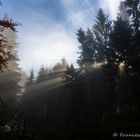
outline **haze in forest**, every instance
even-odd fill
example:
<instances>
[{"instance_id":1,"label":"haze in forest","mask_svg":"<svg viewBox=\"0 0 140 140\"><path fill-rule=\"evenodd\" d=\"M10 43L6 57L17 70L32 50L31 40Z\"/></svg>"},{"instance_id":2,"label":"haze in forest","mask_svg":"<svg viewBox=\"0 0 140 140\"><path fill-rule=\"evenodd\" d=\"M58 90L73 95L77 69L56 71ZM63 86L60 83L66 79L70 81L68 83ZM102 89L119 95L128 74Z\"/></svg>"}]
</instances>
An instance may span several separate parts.
<instances>
[{"instance_id":1,"label":"haze in forest","mask_svg":"<svg viewBox=\"0 0 140 140\"><path fill-rule=\"evenodd\" d=\"M2 1L3 5L0 10L0 15L1 17L6 14L10 17L22 24L23 25L18 27L17 39L17 43L19 43L18 52L19 57L21 65L24 71L28 73L33 67L36 73L42 64L46 66L51 67L58 62L64 57L66 58L69 64L72 63L77 67L76 61L75 61L78 56L77 52L79 51L77 38L75 32L81 27L84 29L86 29L94 24L94 20L96 15L99 8L103 8L106 14L110 15L110 19L115 19L117 15L117 12L120 0L81 0L65 0L26 0L22 1L16 0L10 1Z\"/></svg>"},{"instance_id":2,"label":"haze in forest","mask_svg":"<svg viewBox=\"0 0 140 140\"><path fill-rule=\"evenodd\" d=\"M23 0L25 1L14 0L8 1L0 0L0 92L0 140L80 140L92 139L99 140L119 138L140 138L140 124L140 57L140 0L126 0L122 1L118 0L49 0Z\"/></svg>"}]
</instances>

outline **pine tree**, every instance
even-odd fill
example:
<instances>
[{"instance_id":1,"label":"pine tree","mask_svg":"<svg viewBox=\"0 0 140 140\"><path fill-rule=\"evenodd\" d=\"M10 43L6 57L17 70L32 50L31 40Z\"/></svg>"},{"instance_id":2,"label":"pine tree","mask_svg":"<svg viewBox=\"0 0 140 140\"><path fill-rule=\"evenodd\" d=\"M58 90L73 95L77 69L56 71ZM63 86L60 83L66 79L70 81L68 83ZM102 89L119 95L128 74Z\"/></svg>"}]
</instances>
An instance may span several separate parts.
<instances>
[{"instance_id":1,"label":"pine tree","mask_svg":"<svg viewBox=\"0 0 140 140\"><path fill-rule=\"evenodd\" d=\"M26 86L29 86L34 84L35 82L35 77L33 68L30 72L30 74L28 78L27 77L27 81Z\"/></svg>"},{"instance_id":2,"label":"pine tree","mask_svg":"<svg viewBox=\"0 0 140 140\"><path fill-rule=\"evenodd\" d=\"M80 66L83 70L88 71L90 70L92 65L94 64L95 60L95 44L93 35L90 29L87 30L87 32L85 32L80 28L77 32L78 40L80 44L79 48L80 50L80 56L78 60L77 61Z\"/></svg>"},{"instance_id":3,"label":"pine tree","mask_svg":"<svg viewBox=\"0 0 140 140\"><path fill-rule=\"evenodd\" d=\"M64 68L65 70L67 68L68 64L66 58L62 58L61 61L62 65Z\"/></svg>"},{"instance_id":4,"label":"pine tree","mask_svg":"<svg viewBox=\"0 0 140 140\"><path fill-rule=\"evenodd\" d=\"M132 22L130 22L133 29L133 33L132 44L131 44L133 49L131 53L130 65L133 67L133 73L135 73L136 77L140 77L137 75L140 75L140 38L139 40L140 36L140 1L138 0L125 0L125 4L127 9L128 14L129 12L130 21Z\"/></svg>"},{"instance_id":5,"label":"pine tree","mask_svg":"<svg viewBox=\"0 0 140 140\"><path fill-rule=\"evenodd\" d=\"M120 95L122 88L121 89L122 84L121 82L121 78L120 67L122 63L123 65L125 74L128 76L128 72L129 64L131 57L131 53L132 49L131 45L132 37L132 30L128 22L129 21L123 21L121 17L120 19L119 16L115 22L114 20L114 23L112 31L110 33L109 43L109 47L107 49L106 55L107 65L106 63L103 67L104 75L106 79L106 83L108 83L108 95L109 101L110 101L115 104L115 102L121 98L119 97L124 95ZM126 92L124 89L123 92ZM117 94L117 98L116 96Z\"/></svg>"},{"instance_id":6,"label":"pine tree","mask_svg":"<svg viewBox=\"0 0 140 140\"><path fill-rule=\"evenodd\" d=\"M102 9L99 9L98 14L96 18L96 23L93 27L93 29L95 36L97 51L97 57L96 55L97 62L104 62L105 60L105 53L108 46L109 35L111 28L111 21L109 21L108 17L105 15Z\"/></svg>"},{"instance_id":7,"label":"pine tree","mask_svg":"<svg viewBox=\"0 0 140 140\"><path fill-rule=\"evenodd\" d=\"M91 63L91 65L95 62L96 58L95 59L96 55L96 46L93 34L89 28L88 29L86 33L86 42L85 42L88 49L89 49L88 52L88 61L90 65Z\"/></svg>"},{"instance_id":8,"label":"pine tree","mask_svg":"<svg viewBox=\"0 0 140 140\"><path fill-rule=\"evenodd\" d=\"M115 51L116 55L116 61L115 63L119 64L123 62L125 64L125 68L129 67L128 66L129 61L131 53L132 47L131 49L132 34L132 30L128 22L127 21L123 21L121 18L117 18L117 21L114 22L114 26L112 32L110 34L110 44L111 48Z\"/></svg>"},{"instance_id":9,"label":"pine tree","mask_svg":"<svg viewBox=\"0 0 140 140\"><path fill-rule=\"evenodd\" d=\"M14 109L16 109L15 108L17 104L18 95L21 94L22 90L23 82L21 85L21 77L22 75L21 70L19 67L19 60L18 58L16 49L17 49L16 39L15 26L14 29L13 29L9 27L6 28L4 23L10 23L10 21L8 17L5 17L2 23L3 27L3 29L1 33L2 35L2 39L3 37L6 39L5 42L7 45L5 46L3 43L3 41L0 42L2 43L0 46L1 49L0 50L2 57L0 57L0 67L1 71L3 71L4 72L0 73L0 84L1 88L0 90L1 96L8 106L8 107L10 111ZM6 47L11 46L10 47L10 49ZM8 26L8 25L9 24L5 25ZM6 51L6 53L3 52ZM4 53L4 58L3 56ZM11 57L12 59L9 58ZM1 25L1 21L0 23ZM1 51L2 50L4 51ZM11 56L8 56L9 55Z\"/></svg>"},{"instance_id":10,"label":"pine tree","mask_svg":"<svg viewBox=\"0 0 140 140\"><path fill-rule=\"evenodd\" d=\"M3 32L7 29L9 29L13 31L14 33L16 30L16 28L14 28L18 25L11 20L7 19L2 19L4 20L0 20L0 71L2 71L8 67L8 62L11 60L15 60L16 58L16 57L12 52L12 47L9 43L7 39L4 35Z\"/></svg>"},{"instance_id":11,"label":"pine tree","mask_svg":"<svg viewBox=\"0 0 140 140\"><path fill-rule=\"evenodd\" d=\"M69 67L68 65L67 68L65 72L64 73L63 78L64 82L70 82L70 83L78 80L79 76L78 71L77 72L73 65L72 63Z\"/></svg>"},{"instance_id":12,"label":"pine tree","mask_svg":"<svg viewBox=\"0 0 140 140\"><path fill-rule=\"evenodd\" d=\"M54 72L58 73L56 72L62 72L66 70L68 65L68 64L65 58L63 58L60 60L62 61L54 65L53 70L52 68L53 72Z\"/></svg>"},{"instance_id":13,"label":"pine tree","mask_svg":"<svg viewBox=\"0 0 140 140\"><path fill-rule=\"evenodd\" d=\"M78 60L77 61L81 68L82 66L83 68L84 61L83 63L83 58L82 53L83 55L83 50L85 43L86 36L85 32L81 27L77 32L77 38L80 44L79 48L81 52L79 52L80 55Z\"/></svg>"},{"instance_id":14,"label":"pine tree","mask_svg":"<svg viewBox=\"0 0 140 140\"><path fill-rule=\"evenodd\" d=\"M52 69L54 73L61 72L63 71L63 68L61 63L57 63L57 65L56 63Z\"/></svg>"},{"instance_id":15,"label":"pine tree","mask_svg":"<svg viewBox=\"0 0 140 140\"><path fill-rule=\"evenodd\" d=\"M135 31L136 31L140 30L140 8L139 10L140 6L140 1L138 0L125 0L125 2L124 2L126 6L127 10L128 14L129 12L131 23Z\"/></svg>"},{"instance_id":16,"label":"pine tree","mask_svg":"<svg viewBox=\"0 0 140 140\"><path fill-rule=\"evenodd\" d=\"M46 80L46 75L47 77L48 72L43 65L42 65L38 73L36 82L43 82L41 81Z\"/></svg>"},{"instance_id":17,"label":"pine tree","mask_svg":"<svg viewBox=\"0 0 140 140\"><path fill-rule=\"evenodd\" d=\"M121 1L120 4L119 8L118 17L122 18L123 21L129 21L129 16L124 2Z\"/></svg>"}]
</instances>

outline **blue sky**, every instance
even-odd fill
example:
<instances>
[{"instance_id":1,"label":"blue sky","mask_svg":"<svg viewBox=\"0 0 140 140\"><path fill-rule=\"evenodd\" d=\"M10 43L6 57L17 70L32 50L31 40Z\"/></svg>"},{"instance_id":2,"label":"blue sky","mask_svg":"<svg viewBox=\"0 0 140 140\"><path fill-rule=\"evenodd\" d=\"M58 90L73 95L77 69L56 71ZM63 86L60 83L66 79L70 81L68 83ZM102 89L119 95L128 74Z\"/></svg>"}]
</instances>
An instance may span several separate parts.
<instances>
[{"instance_id":1,"label":"blue sky","mask_svg":"<svg viewBox=\"0 0 140 140\"><path fill-rule=\"evenodd\" d=\"M99 7L103 8L106 14L109 14L113 20L116 16L117 11L120 0L2 0L3 5L0 9L0 18L5 14L12 18L16 21L22 24L22 26L18 27L17 40L19 44L18 49L18 53L21 63L21 65L24 71L29 72L32 67L37 71L39 67L43 64L46 66L51 67L56 63L60 61L62 57L65 57L69 63L74 63L76 66L76 60L78 56L77 51L78 53L78 43L76 37L76 31L81 27L85 29L92 26Z\"/></svg>"}]
</instances>

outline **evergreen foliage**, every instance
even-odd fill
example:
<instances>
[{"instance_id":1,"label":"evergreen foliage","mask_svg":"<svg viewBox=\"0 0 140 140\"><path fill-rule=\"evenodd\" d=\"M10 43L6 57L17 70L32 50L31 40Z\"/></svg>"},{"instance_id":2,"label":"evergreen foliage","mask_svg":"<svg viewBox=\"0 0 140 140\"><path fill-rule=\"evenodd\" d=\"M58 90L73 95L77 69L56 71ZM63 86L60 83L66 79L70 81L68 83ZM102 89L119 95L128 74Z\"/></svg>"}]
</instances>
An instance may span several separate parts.
<instances>
[{"instance_id":1,"label":"evergreen foliage","mask_svg":"<svg viewBox=\"0 0 140 140\"><path fill-rule=\"evenodd\" d=\"M44 80L44 78L45 80L48 73L47 69L44 69L46 68L42 65L38 73L37 77L36 82L40 82Z\"/></svg>"},{"instance_id":2,"label":"evergreen foliage","mask_svg":"<svg viewBox=\"0 0 140 140\"><path fill-rule=\"evenodd\" d=\"M138 0L125 0L125 2L124 2L126 6L127 10L127 12L128 12L130 16L130 21L132 22L130 22L136 32L139 30L140 30L140 1Z\"/></svg>"},{"instance_id":3,"label":"evergreen foliage","mask_svg":"<svg viewBox=\"0 0 140 140\"><path fill-rule=\"evenodd\" d=\"M68 65L68 64L65 58L63 58L60 60L62 61L54 65L54 68L53 66L52 70L54 73L61 72L65 71Z\"/></svg>"},{"instance_id":4,"label":"evergreen foliage","mask_svg":"<svg viewBox=\"0 0 140 140\"><path fill-rule=\"evenodd\" d=\"M26 86L29 86L34 84L35 82L35 78L34 71L33 68L30 72L30 74L28 78L27 79Z\"/></svg>"},{"instance_id":5,"label":"evergreen foliage","mask_svg":"<svg viewBox=\"0 0 140 140\"><path fill-rule=\"evenodd\" d=\"M89 28L86 33L85 30L84 32L82 28L80 28L77 32L77 37L80 44L79 48L80 50L79 55L80 53L79 59L77 61L81 68L86 71L90 71L92 67L93 63L94 65L96 52L94 38L93 34Z\"/></svg>"},{"instance_id":6,"label":"evergreen foliage","mask_svg":"<svg viewBox=\"0 0 140 140\"><path fill-rule=\"evenodd\" d=\"M97 62L101 62L105 61L105 53L108 47L109 35L111 28L111 22L108 18L104 13L102 9L99 9L98 13L96 17L96 22L94 26L93 25L93 30L95 35L96 47L97 51L96 60Z\"/></svg>"},{"instance_id":7,"label":"evergreen foliage","mask_svg":"<svg viewBox=\"0 0 140 140\"><path fill-rule=\"evenodd\" d=\"M78 72L74 67L72 63L69 67L68 65L67 68L65 72L64 73L63 78L65 82L70 82L70 83L78 80L79 76L79 73Z\"/></svg>"},{"instance_id":8,"label":"evergreen foliage","mask_svg":"<svg viewBox=\"0 0 140 140\"><path fill-rule=\"evenodd\" d=\"M129 55L130 55L132 49L131 45L132 35L132 30L128 22L126 21L124 21L120 18L118 18L114 23L113 29L110 34L110 42L109 40L111 48L115 51L116 56L115 60L116 58L115 62L119 64L121 63L125 63L125 67L128 67L128 65L130 57Z\"/></svg>"},{"instance_id":9,"label":"evergreen foliage","mask_svg":"<svg viewBox=\"0 0 140 140\"><path fill-rule=\"evenodd\" d=\"M10 29L15 32L16 30L16 28L14 28L18 25L11 20L6 20L2 19L4 20L0 20L0 71L1 71L3 72L5 68L8 68L8 63L10 60L14 60L18 58L12 53L12 47L9 43L7 39L3 34L3 31L8 28L9 29Z\"/></svg>"},{"instance_id":10,"label":"evergreen foliage","mask_svg":"<svg viewBox=\"0 0 140 140\"><path fill-rule=\"evenodd\" d=\"M139 127L140 122L139 117L140 119L140 86L139 88L140 79L140 17L138 8L139 4L139 0L124 0L130 20L123 20L121 16L118 16L113 22L109 20L109 17L105 15L102 9L99 9L93 29L88 28L86 31L81 28L76 32L79 45L79 57L77 61L80 67L75 69L73 64L69 65L68 64L65 58L64 58L52 68L52 72L43 66L40 69L35 82L35 79L33 68L31 71L26 86L34 85L36 81L38 83L28 92L35 93L28 97L24 100L22 108L25 112L24 116L27 120L27 124L29 128L33 128L38 135L40 139L76 139L88 139L91 135L93 139L107 139L113 131L117 132L116 129L124 128L126 132L133 127L137 126ZM20 136L24 136L25 125L24 121L21 126L17 124L17 116L11 121L7 120L7 109L0 97L0 135L3 133L16 138L16 135ZM10 91L18 92L17 83L18 75L14 75L17 79L13 82L8 84ZM101 62L102 67L94 67L94 64ZM2 64L2 60L0 70L7 66L7 64ZM0 46L4 47L3 42L7 42L2 39ZM13 91L12 85L16 87ZM61 80L62 76L63 74L63 83ZM11 129L11 123L14 129ZM6 28L6 25L2 26ZM3 54L5 53L0 50ZM100 136L103 131L104 133ZM0 23L2 25L1 20ZM69 85L71 86L64 86Z\"/></svg>"}]
</instances>

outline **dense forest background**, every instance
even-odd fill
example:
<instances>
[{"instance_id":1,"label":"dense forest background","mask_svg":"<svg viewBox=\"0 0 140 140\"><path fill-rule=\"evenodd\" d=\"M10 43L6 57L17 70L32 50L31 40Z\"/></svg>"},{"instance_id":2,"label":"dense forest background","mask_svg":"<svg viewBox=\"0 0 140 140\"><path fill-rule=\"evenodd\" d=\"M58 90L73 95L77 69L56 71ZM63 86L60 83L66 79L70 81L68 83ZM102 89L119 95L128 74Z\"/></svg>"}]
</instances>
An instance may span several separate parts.
<instances>
[{"instance_id":1,"label":"dense forest background","mask_svg":"<svg viewBox=\"0 0 140 140\"><path fill-rule=\"evenodd\" d=\"M126 0L120 3L118 17L113 21L106 15L102 9L99 8L94 25L86 30L79 28L76 33L79 44L79 49L77 61L79 67L75 68L73 64L68 64L65 58L51 68L42 65L36 76L34 73L34 69L31 70L30 75L25 74L19 64L19 59L17 55L16 47L18 46L16 42L16 28L20 25L6 16L0 20L0 104L0 138L3 140L23 140L37 139L41 140L52 139L68 139L83 140L93 138L98 140L109 139L113 139L113 133L118 134L121 132L137 134L140 129L140 94L140 89L139 85L140 81L140 4L139 0Z\"/></svg>"}]
</instances>

